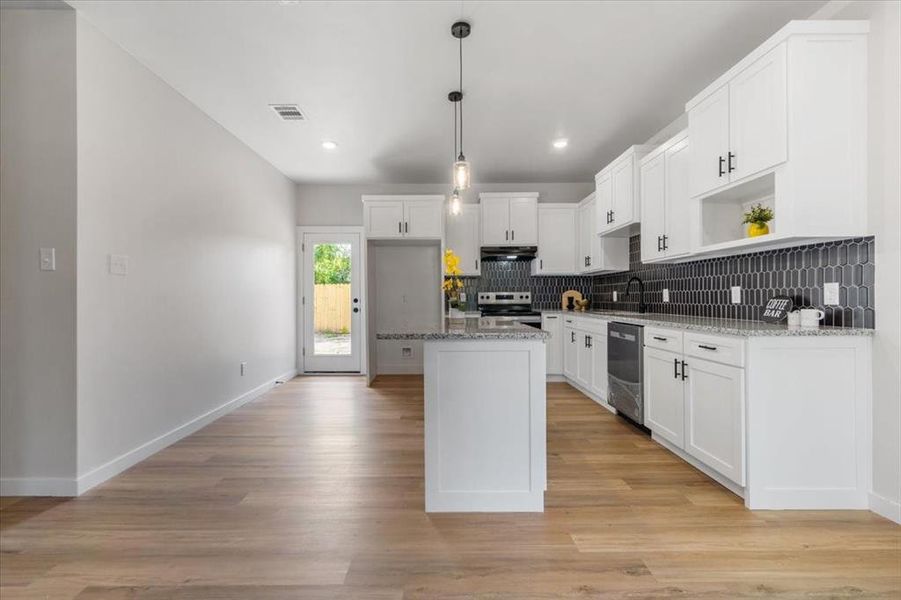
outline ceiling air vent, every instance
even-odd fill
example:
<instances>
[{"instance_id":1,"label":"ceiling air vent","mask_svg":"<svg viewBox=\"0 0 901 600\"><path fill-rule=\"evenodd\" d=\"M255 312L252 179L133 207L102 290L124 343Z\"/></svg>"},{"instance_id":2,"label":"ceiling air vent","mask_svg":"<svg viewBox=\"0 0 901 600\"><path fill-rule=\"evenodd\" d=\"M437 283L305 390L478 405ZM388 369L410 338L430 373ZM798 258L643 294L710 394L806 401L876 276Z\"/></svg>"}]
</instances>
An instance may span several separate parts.
<instances>
[{"instance_id":1,"label":"ceiling air vent","mask_svg":"<svg viewBox=\"0 0 901 600\"><path fill-rule=\"evenodd\" d=\"M289 121L306 121L306 116L301 111L297 105L291 104L270 104L271 108L284 120Z\"/></svg>"}]
</instances>

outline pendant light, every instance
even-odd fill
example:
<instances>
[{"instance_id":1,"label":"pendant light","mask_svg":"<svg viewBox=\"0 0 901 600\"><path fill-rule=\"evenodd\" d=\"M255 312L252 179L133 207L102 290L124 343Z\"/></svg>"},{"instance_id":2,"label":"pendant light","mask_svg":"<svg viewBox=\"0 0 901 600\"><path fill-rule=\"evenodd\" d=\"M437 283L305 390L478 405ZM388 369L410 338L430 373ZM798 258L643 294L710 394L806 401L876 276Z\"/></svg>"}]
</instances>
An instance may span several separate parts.
<instances>
[{"instance_id":1,"label":"pendant light","mask_svg":"<svg viewBox=\"0 0 901 600\"><path fill-rule=\"evenodd\" d=\"M471 176L470 163L466 160L463 150L463 104L462 99L463 95L462 80L463 61L462 54L462 40L470 34L471 28L469 23L460 21L453 24L451 30L452 35L459 40L459 86L457 91L456 100L451 99L455 104L455 122L456 120L456 104L459 104L459 133L460 145L459 152L453 165L453 181L455 190L460 191L468 189L471 183Z\"/></svg>"},{"instance_id":2,"label":"pendant light","mask_svg":"<svg viewBox=\"0 0 901 600\"><path fill-rule=\"evenodd\" d=\"M458 148L457 143L458 139L457 120L457 115L458 105L462 98L462 92L458 90L448 93L448 100L453 103L454 113L454 146L453 157L454 161L458 155ZM450 198L449 207L449 211L451 215L459 215L461 211L461 201L459 188L455 186L453 192Z\"/></svg>"}]
</instances>

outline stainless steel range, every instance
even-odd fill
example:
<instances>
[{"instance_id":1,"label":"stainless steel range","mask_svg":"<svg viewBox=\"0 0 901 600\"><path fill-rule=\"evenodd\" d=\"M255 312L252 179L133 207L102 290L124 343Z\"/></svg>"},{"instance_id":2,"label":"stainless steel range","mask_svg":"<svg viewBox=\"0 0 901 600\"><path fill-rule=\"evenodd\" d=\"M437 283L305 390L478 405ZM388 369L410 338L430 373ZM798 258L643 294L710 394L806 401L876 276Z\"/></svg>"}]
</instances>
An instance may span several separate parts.
<instances>
[{"instance_id":1,"label":"stainless steel range","mask_svg":"<svg viewBox=\"0 0 901 600\"><path fill-rule=\"evenodd\" d=\"M540 312L533 310L531 304L531 292L486 292L478 294L478 304L481 316L493 318L500 322L509 321L518 322L536 328L541 328L541 316Z\"/></svg>"}]
</instances>

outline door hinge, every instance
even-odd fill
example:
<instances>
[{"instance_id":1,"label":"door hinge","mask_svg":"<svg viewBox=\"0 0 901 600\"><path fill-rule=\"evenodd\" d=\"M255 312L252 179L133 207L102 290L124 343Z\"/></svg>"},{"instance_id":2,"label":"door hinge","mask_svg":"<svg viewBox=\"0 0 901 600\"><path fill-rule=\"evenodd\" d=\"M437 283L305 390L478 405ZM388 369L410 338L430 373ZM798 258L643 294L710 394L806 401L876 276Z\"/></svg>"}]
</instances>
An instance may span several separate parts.
<instances>
[{"instance_id":1,"label":"door hinge","mask_svg":"<svg viewBox=\"0 0 901 600\"><path fill-rule=\"evenodd\" d=\"M305 296L302 296L302 305L305 305Z\"/></svg>"},{"instance_id":2,"label":"door hinge","mask_svg":"<svg viewBox=\"0 0 901 600\"><path fill-rule=\"evenodd\" d=\"M305 356L305 347L303 347L302 350L302 356Z\"/></svg>"},{"instance_id":3,"label":"door hinge","mask_svg":"<svg viewBox=\"0 0 901 600\"><path fill-rule=\"evenodd\" d=\"M301 248L303 253L304 251L305 253L305 243L302 242Z\"/></svg>"}]
</instances>

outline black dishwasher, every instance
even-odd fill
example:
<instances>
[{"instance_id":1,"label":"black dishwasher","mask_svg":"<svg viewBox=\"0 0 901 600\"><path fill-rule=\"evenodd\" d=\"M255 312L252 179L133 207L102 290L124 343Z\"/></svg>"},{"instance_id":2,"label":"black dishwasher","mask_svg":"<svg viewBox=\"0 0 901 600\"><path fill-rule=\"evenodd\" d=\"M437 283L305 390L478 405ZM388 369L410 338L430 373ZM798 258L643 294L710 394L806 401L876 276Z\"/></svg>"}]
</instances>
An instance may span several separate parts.
<instances>
[{"instance_id":1,"label":"black dishwasher","mask_svg":"<svg viewBox=\"0 0 901 600\"><path fill-rule=\"evenodd\" d=\"M608 351L608 402L622 415L643 426L644 410L642 382L643 378L643 327L626 323L612 322L608 325L607 347Z\"/></svg>"}]
</instances>

